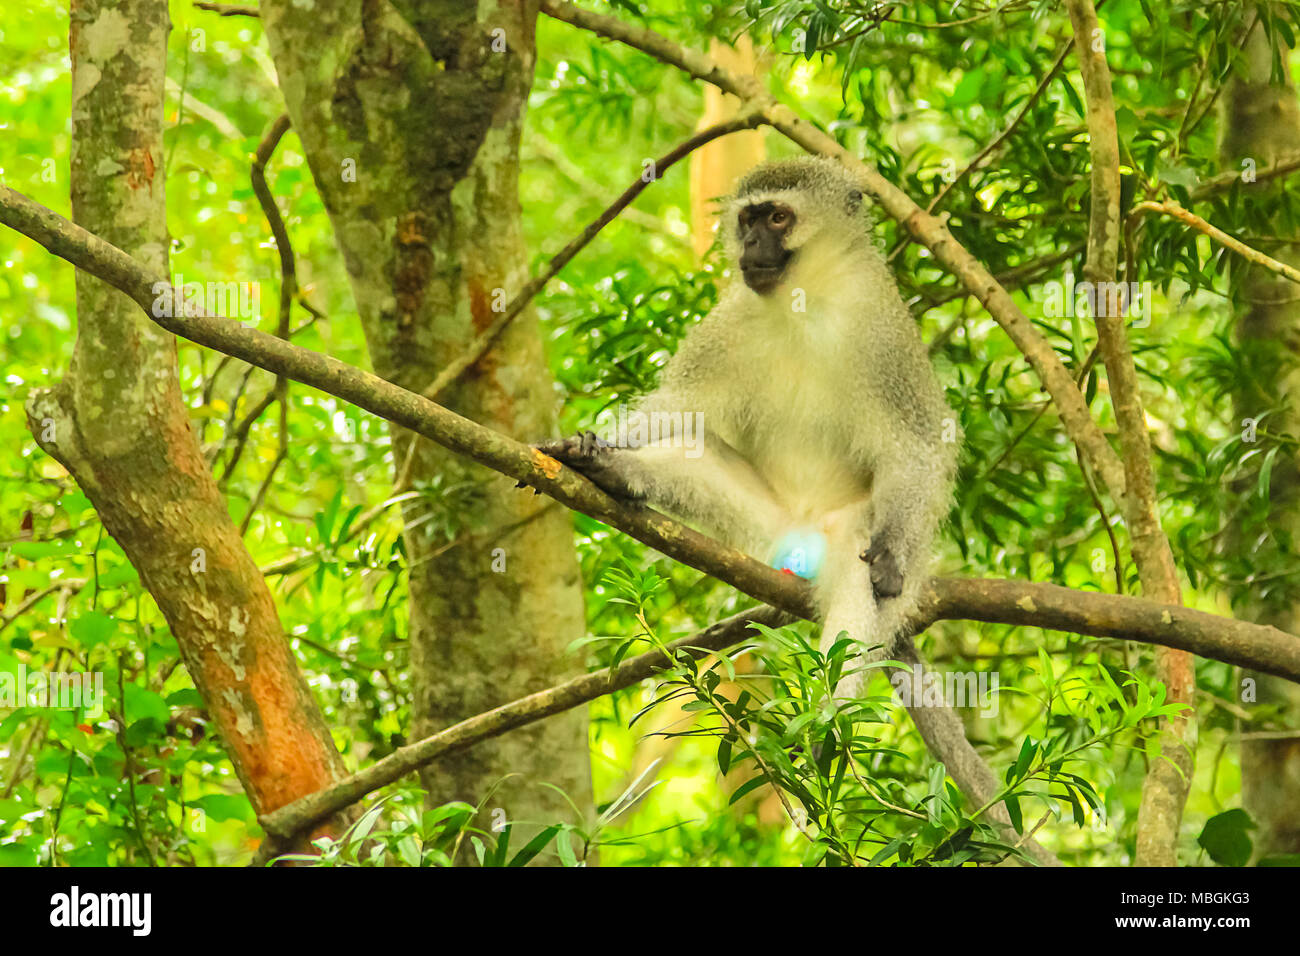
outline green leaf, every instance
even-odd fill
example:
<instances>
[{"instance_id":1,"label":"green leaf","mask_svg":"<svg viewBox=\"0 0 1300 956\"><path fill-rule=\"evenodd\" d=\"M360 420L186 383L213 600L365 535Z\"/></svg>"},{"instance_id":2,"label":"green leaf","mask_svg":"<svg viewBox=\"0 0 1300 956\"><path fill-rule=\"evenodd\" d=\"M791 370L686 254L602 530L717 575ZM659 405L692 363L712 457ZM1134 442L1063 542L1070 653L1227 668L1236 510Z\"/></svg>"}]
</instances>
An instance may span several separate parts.
<instances>
[{"instance_id":1,"label":"green leaf","mask_svg":"<svg viewBox=\"0 0 1300 956\"><path fill-rule=\"evenodd\" d=\"M506 857L513 825L508 823L501 830L491 857L484 865L494 867L503 867L506 863Z\"/></svg>"},{"instance_id":2,"label":"green leaf","mask_svg":"<svg viewBox=\"0 0 1300 956\"><path fill-rule=\"evenodd\" d=\"M144 719L151 718L164 725L170 718L170 709L164 699L157 693L134 684L126 684L124 689L126 701L126 717L128 724Z\"/></svg>"},{"instance_id":3,"label":"green leaf","mask_svg":"<svg viewBox=\"0 0 1300 956\"><path fill-rule=\"evenodd\" d=\"M1271 482L1271 476L1275 460L1281 447L1274 447L1269 450L1260 469L1258 480L1258 493L1260 498L1267 501L1269 497Z\"/></svg>"},{"instance_id":4,"label":"green leaf","mask_svg":"<svg viewBox=\"0 0 1300 956\"><path fill-rule=\"evenodd\" d=\"M408 866L419 867L421 860L420 850L413 836L407 834L399 839L396 846L397 857Z\"/></svg>"},{"instance_id":5,"label":"green leaf","mask_svg":"<svg viewBox=\"0 0 1300 956\"><path fill-rule=\"evenodd\" d=\"M1060 84L1064 90L1071 104L1080 118L1086 116L1086 109L1083 102L1068 76L1062 75L1060 78Z\"/></svg>"},{"instance_id":6,"label":"green leaf","mask_svg":"<svg viewBox=\"0 0 1300 956\"><path fill-rule=\"evenodd\" d=\"M383 809L383 801L380 801L365 811L361 817L350 829L347 834L347 841L351 844L358 844L364 841L378 822Z\"/></svg>"},{"instance_id":7,"label":"green leaf","mask_svg":"<svg viewBox=\"0 0 1300 956\"><path fill-rule=\"evenodd\" d=\"M949 107L957 107L969 105L977 101L985 83L987 73L984 69L967 70L946 102Z\"/></svg>"},{"instance_id":8,"label":"green leaf","mask_svg":"<svg viewBox=\"0 0 1300 956\"><path fill-rule=\"evenodd\" d=\"M766 777L759 775L742 784L729 798L728 804L732 806L745 796L766 782Z\"/></svg>"},{"instance_id":9,"label":"green leaf","mask_svg":"<svg viewBox=\"0 0 1300 956\"><path fill-rule=\"evenodd\" d=\"M879 851L872 858L869 865L874 866L891 856L904 843L904 838L900 836L891 840Z\"/></svg>"},{"instance_id":10,"label":"green leaf","mask_svg":"<svg viewBox=\"0 0 1300 956\"><path fill-rule=\"evenodd\" d=\"M729 772L732 752L732 743L729 737L723 737L719 742L717 754L717 760L721 773L725 775Z\"/></svg>"},{"instance_id":11,"label":"green leaf","mask_svg":"<svg viewBox=\"0 0 1300 956\"><path fill-rule=\"evenodd\" d=\"M1054 695L1056 686L1053 665L1050 657L1045 649L1040 645L1037 650L1040 667L1040 677L1049 694Z\"/></svg>"},{"instance_id":12,"label":"green leaf","mask_svg":"<svg viewBox=\"0 0 1300 956\"><path fill-rule=\"evenodd\" d=\"M1012 777L1016 780L1023 779L1038 751L1038 746L1030 737L1026 737L1024 741L1012 771Z\"/></svg>"},{"instance_id":13,"label":"green leaf","mask_svg":"<svg viewBox=\"0 0 1300 956\"><path fill-rule=\"evenodd\" d=\"M450 827L458 830L475 814L475 808L467 803L461 802L452 802L423 812L421 819L421 830L427 836L432 835L437 828Z\"/></svg>"},{"instance_id":14,"label":"green leaf","mask_svg":"<svg viewBox=\"0 0 1300 956\"><path fill-rule=\"evenodd\" d=\"M1208 819L1197 841L1215 862L1225 866L1244 866L1249 862L1253 849L1253 843L1247 832L1257 827L1246 810L1238 808L1217 815Z\"/></svg>"},{"instance_id":15,"label":"green leaf","mask_svg":"<svg viewBox=\"0 0 1300 956\"><path fill-rule=\"evenodd\" d=\"M250 801L245 794L207 794L192 801L192 806L203 811L205 815L213 821L218 822L234 819L253 823L255 816Z\"/></svg>"},{"instance_id":16,"label":"green leaf","mask_svg":"<svg viewBox=\"0 0 1300 956\"><path fill-rule=\"evenodd\" d=\"M1012 824L1017 833L1023 833L1023 821L1019 798L1017 796L1008 794L1004 799L1004 803L1006 807Z\"/></svg>"},{"instance_id":17,"label":"green leaf","mask_svg":"<svg viewBox=\"0 0 1300 956\"><path fill-rule=\"evenodd\" d=\"M201 708L205 705L201 694L193 688L184 688L167 695L165 699L168 707L188 707Z\"/></svg>"},{"instance_id":18,"label":"green leaf","mask_svg":"<svg viewBox=\"0 0 1300 956\"><path fill-rule=\"evenodd\" d=\"M19 843L10 843L8 844L0 844L0 867L34 867L38 865L38 859L35 849L27 845Z\"/></svg>"},{"instance_id":19,"label":"green leaf","mask_svg":"<svg viewBox=\"0 0 1300 956\"><path fill-rule=\"evenodd\" d=\"M8 546L12 553L17 556L29 561L35 561L45 558L67 554L69 550L69 544L61 540L39 542L35 541L16 542Z\"/></svg>"},{"instance_id":20,"label":"green leaf","mask_svg":"<svg viewBox=\"0 0 1300 956\"><path fill-rule=\"evenodd\" d=\"M573 849L570 834L566 828L564 831L560 833L556 841L556 850L559 858L562 864L567 867L573 867L577 865L577 860Z\"/></svg>"},{"instance_id":21,"label":"green leaf","mask_svg":"<svg viewBox=\"0 0 1300 956\"><path fill-rule=\"evenodd\" d=\"M531 839L509 862L508 867L521 867L525 865L537 856L560 830L560 824L555 824L544 829Z\"/></svg>"},{"instance_id":22,"label":"green leaf","mask_svg":"<svg viewBox=\"0 0 1300 956\"><path fill-rule=\"evenodd\" d=\"M83 648L90 649L106 642L112 637L117 628L117 621L108 615L97 611L86 611L69 623L69 633Z\"/></svg>"},{"instance_id":23,"label":"green leaf","mask_svg":"<svg viewBox=\"0 0 1300 956\"><path fill-rule=\"evenodd\" d=\"M1086 819L1083 808L1079 800L1078 795L1074 789L1067 784L1062 783L1065 794L1071 805L1073 818L1077 826L1082 827L1086 824Z\"/></svg>"}]
</instances>

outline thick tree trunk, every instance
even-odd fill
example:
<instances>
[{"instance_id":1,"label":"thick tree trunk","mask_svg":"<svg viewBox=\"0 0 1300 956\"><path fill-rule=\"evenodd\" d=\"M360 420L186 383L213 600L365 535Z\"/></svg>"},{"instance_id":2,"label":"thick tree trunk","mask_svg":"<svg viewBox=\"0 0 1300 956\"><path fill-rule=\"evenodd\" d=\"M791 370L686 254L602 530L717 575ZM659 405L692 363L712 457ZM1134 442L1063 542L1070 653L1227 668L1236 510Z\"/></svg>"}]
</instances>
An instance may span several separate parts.
<instances>
[{"instance_id":1,"label":"thick tree trunk","mask_svg":"<svg viewBox=\"0 0 1300 956\"><path fill-rule=\"evenodd\" d=\"M107 530L121 545L169 623L189 673L221 731L225 747L257 813L265 813L331 784L342 775L342 762L284 638L270 592L242 542L204 460L179 389L176 340L144 316L134 302L99 279L76 272L78 335L70 372L57 386L32 393L27 405L28 422L39 444L67 468L94 504ZM80 0L71 10L72 108L71 198L74 221L165 274L167 249L162 149L164 72L169 21L166 0Z\"/></svg>"},{"instance_id":2,"label":"thick tree trunk","mask_svg":"<svg viewBox=\"0 0 1300 956\"><path fill-rule=\"evenodd\" d=\"M308 10L283 0L260 7L289 108L343 253L376 373L420 392L494 318L527 278L517 199L518 148L524 108L533 73L536 3L423 0L396 5L320 0ZM569 516L491 472L420 439L410 466L411 480L432 490L405 507L410 578L414 735L422 736L555 682L571 666L564 647L584 630L581 587ZM479 800L507 774L515 774L491 801L511 819L542 822L570 817L564 799L538 782L557 784L582 805L591 803L586 714L582 708L441 760L423 776L432 801ZM532 440L552 433L555 401L534 314L521 314L487 355L438 398L449 408L514 437ZM412 433L394 428L395 473L403 474Z\"/></svg>"},{"instance_id":3,"label":"thick tree trunk","mask_svg":"<svg viewBox=\"0 0 1300 956\"><path fill-rule=\"evenodd\" d=\"M1275 739L1250 738L1250 731L1296 728L1300 711L1300 689L1293 683L1256 672L1244 674L1254 683L1258 699L1250 708L1277 708L1280 716L1274 724L1248 726L1241 745L1243 802L1260 827L1256 837L1256 857L1300 853L1300 736ZM1281 352L1277 378L1253 381L1251 393L1237 396L1238 419L1251 418L1283 397L1290 405L1285 421L1270 420L1269 430L1300 435L1300 337L1300 298L1295 283L1237 259L1232 262L1231 287L1237 310L1237 335L1242 342L1271 343ZM1300 153L1300 108L1284 54L1282 76L1275 81L1271 75L1272 57L1262 30L1256 26L1245 45L1246 72L1230 81L1224 100L1223 131L1220 154L1224 168L1240 169L1247 158L1263 169L1282 156ZM1273 528L1300 541L1300 498L1295 457L1279 456L1271 480ZM1279 608L1258 603L1250 609L1251 618L1295 634L1300 620L1294 605ZM1281 261L1300 267L1300 239L1267 252ZM1266 203L1276 184L1245 186L1248 203ZM1237 546L1246 546L1244 535L1237 534Z\"/></svg>"}]
</instances>

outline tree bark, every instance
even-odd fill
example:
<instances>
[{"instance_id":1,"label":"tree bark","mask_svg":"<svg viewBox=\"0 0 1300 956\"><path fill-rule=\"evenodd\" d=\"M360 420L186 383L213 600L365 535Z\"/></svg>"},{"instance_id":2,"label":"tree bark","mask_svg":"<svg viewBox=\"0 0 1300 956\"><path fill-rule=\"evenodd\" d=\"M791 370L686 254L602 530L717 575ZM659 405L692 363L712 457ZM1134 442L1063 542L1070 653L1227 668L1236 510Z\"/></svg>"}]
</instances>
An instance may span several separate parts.
<instances>
[{"instance_id":1,"label":"tree bark","mask_svg":"<svg viewBox=\"0 0 1300 956\"><path fill-rule=\"evenodd\" d=\"M343 775L342 763L283 634L272 597L236 529L202 455L179 389L176 339L142 315L136 303L100 279L76 271L78 334L70 371L55 387L34 391L26 403L29 426L41 447L64 465L93 502L107 530L119 542L170 625L188 671L221 732L225 747L257 813L266 813L327 786ZM71 10L72 114L71 200L74 220L131 253L153 270L167 273L167 249L162 141L164 76L169 19L166 0L77 0Z\"/></svg>"},{"instance_id":2,"label":"tree bark","mask_svg":"<svg viewBox=\"0 0 1300 956\"><path fill-rule=\"evenodd\" d=\"M517 199L518 145L534 64L535 2L470 3L434 0L389 4L329 1L304 9L290 2L267 2L260 8L289 109L343 253L374 368L379 376L419 393L487 327L527 278ZM582 592L570 517L494 474L400 428L392 429L395 475L432 490L406 504L414 736L420 737L552 684L571 666L564 648L584 631ZM475 804L508 774L516 774L492 798L511 820L554 821L572 815L564 799L538 782L555 783L581 806L592 802L586 716L583 708L444 761L423 775L433 803L459 798ZM439 395L446 406L497 431L528 441L553 434L555 402L535 315L528 309L509 326L486 355Z\"/></svg>"},{"instance_id":3,"label":"tree bark","mask_svg":"<svg viewBox=\"0 0 1300 956\"><path fill-rule=\"evenodd\" d=\"M1288 65L1289 49L1282 52L1283 75L1273 80L1271 50L1259 25L1250 30L1243 48L1245 72L1234 75L1225 92L1220 157L1225 169L1242 171L1242 160L1250 159L1261 169L1300 151L1300 109ZM1236 335L1241 342L1270 343L1279 351L1275 378L1255 381L1237 399L1238 419L1251 418L1280 398L1289 404L1283 420L1269 421L1268 430L1300 435L1300 348L1296 347L1300 324L1300 300L1295 283L1235 258L1229 278L1236 311ZM1243 802L1260 828L1256 835L1256 857L1300 853L1300 735L1281 739L1242 739L1241 748ZM1300 494L1295 456L1279 455L1271 479L1272 530L1300 536ZM1277 709L1280 719L1271 727L1251 724L1249 731L1295 726L1300 710L1300 687L1253 670L1242 675L1254 683L1257 698L1251 709ZM1281 607L1257 599L1244 609L1250 619L1284 628L1300 624L1294 604ZM1275 259L1300 267L1299 239L1272 251ZM1275 185L1243 185L1249 203L1268 203ZM1244 529L1239 527L1234 539L1237 547L1247 547Z\"/></svg>"}]
</instances>

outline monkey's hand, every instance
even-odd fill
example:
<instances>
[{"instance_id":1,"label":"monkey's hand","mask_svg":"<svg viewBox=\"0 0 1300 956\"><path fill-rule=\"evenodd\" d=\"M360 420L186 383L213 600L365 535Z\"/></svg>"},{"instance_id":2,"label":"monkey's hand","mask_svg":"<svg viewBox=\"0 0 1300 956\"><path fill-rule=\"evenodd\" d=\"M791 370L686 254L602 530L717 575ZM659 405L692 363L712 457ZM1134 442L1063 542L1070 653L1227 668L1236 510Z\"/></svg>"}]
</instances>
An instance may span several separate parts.
<instances>
[{"instance_id":1,"label":"monkey's hand","mask_svg":"<svg viewBox=\"0 0 1300 956\"><path fill-rule=\"evenodd\" d=\"M870 565L870 576L875 597L878 601L896 597L902 592L903 578L894 553L884 535L874 535L871 546L859 554L860 559Z\"/></svg>"},{"instance_id":2,"label":"monkey's hand","mask_svg":"<svg viewBox=\"0 0 1300 956\"><path fill-rule=\"evenodd\" d=\"M601 439L594 432L588 431L568 438L547 440L532 446L580 473L613 496L626 499L639 499L645 496L635 492L629 487L627 470L623 465L625 456L617 447Z\"/></svg>"}]
</instances>

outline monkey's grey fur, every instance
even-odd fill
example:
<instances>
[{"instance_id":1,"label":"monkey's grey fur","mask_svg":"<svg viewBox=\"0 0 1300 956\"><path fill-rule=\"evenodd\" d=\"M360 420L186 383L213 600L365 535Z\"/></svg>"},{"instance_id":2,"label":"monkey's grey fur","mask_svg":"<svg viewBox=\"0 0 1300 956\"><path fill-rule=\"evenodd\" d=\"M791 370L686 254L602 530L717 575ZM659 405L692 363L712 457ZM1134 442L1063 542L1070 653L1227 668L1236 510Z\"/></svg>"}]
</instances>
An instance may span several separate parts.
<instances>
[{"instance_id":1,"label":"monkey's grey fur","mask_svg":"<svg viewBox=\"0 0 1300 956\"><path fill-rule=\"evenodd\" d=\"M833 160L807 158L762 164L742 179L723 216L727 258L733 267L742 260L741 212L776 208L793 212L793 226L779 236L790 256L777 284L760 295L737 275L710 314L687 335L663 371L659 388L638 404L642 412L703 413L704 453L694 459L685 453L679 435L662 435L658 443L635 449L616 449L589 436L540 445L614 493L644 500L769 563L777 542L791 529L815 528L827 536L826 562L814 585L824 626L822 647L827 650L843 631L866 647L881 645L868 657L877 659L889 652L926 576L933 538L949 509L959 435L915 325L871 236L861 191L847 172ZM840 683L839 695L854 696L861 687L861 673Z\"/></svg>"}]
</instances>

